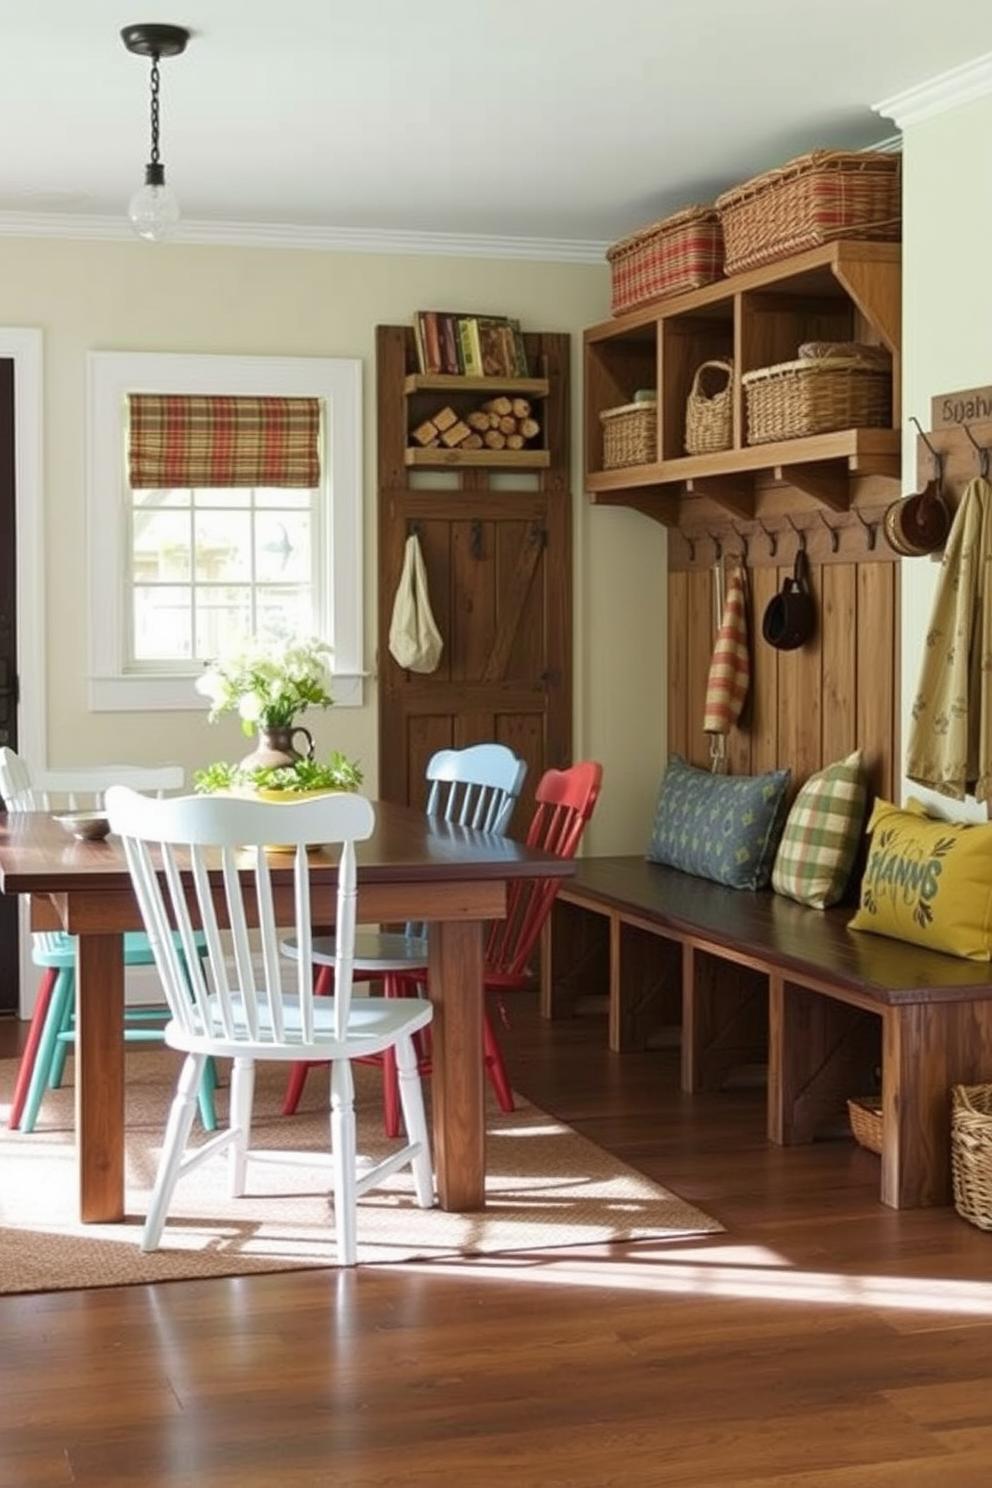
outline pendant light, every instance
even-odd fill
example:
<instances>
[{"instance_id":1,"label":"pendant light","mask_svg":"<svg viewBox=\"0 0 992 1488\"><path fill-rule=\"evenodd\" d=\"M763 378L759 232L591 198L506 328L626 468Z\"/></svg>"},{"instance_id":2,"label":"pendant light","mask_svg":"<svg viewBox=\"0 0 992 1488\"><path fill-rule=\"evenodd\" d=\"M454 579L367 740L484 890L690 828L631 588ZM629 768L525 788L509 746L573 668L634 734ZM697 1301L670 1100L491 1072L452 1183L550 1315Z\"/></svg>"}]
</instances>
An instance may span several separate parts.
<instances>
[{"instance_id":1,"label":"pendant light","mask_svg":"<svg viewBox=\"0 0 992 1488\"><path fill-rule=\"evenodd\" d=\"M179 55L185 50L190 34L188 30L178 26L164 24L135 24L123 28L121 36L127 50L137 55L151 58L150 96L151 148L150 162L146 165L144 185L130 198L127 214L135 233L147 241L157 241L170 237L178 224L180 214L178 200L165 179L165 170L159 156L159 59Z\"/></svg>"}]
</instances>

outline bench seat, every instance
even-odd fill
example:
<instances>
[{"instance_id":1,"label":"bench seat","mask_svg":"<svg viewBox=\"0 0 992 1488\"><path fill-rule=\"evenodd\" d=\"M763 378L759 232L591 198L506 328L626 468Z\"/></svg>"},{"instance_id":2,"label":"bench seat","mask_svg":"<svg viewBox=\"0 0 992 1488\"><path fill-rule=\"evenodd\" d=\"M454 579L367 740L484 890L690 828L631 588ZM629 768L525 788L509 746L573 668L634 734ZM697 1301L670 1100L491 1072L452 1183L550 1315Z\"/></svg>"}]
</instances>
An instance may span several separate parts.
<instances>
[{"instance_id":1,"label":"bench seat","mask_svg":"<svg viewBox=\"0 0 992 1488\"><path fill-rule=\"evenodd\" d=\"M883 1126L880 1198L897 1209L950 1202L950 1085L992 1079L992 967L848 928L850 906L815 911L771 892L737 891L631 855L578 860L575 876L561 885L550 922L542 965L542 1011L547 1018L570 1015L579 996L609 988L609 1042L616 1051L647 1047L668 1027L680 1025L682 1087L688 1092L719 1089L734 1066L768 1062L767 1136L783 1146L807 1141L844 1111L847 1097L873 1090L875 1072L881 1067Z\"/></svg>"}]
</instances>

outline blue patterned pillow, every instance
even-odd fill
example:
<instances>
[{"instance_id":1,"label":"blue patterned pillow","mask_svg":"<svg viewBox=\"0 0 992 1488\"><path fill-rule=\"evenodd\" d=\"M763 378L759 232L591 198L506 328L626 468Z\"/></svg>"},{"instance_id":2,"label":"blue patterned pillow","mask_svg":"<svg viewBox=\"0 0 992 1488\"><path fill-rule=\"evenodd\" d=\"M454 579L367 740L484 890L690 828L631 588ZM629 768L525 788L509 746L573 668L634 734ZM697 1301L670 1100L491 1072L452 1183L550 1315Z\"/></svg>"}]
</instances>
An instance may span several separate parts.
<instances>
[{"instance_id":1,"label":"blue patterned pillow","mask_svg":"<svg viewBox=\"0 0 992 1488\"><path fill-rule=\"evenodd\" d=\"M699 769L672 754L661 786L647 859L736 888L757 889L768 886L787 812L788 768L754 776L729 776Z\"/></svg>"}]
</instances>

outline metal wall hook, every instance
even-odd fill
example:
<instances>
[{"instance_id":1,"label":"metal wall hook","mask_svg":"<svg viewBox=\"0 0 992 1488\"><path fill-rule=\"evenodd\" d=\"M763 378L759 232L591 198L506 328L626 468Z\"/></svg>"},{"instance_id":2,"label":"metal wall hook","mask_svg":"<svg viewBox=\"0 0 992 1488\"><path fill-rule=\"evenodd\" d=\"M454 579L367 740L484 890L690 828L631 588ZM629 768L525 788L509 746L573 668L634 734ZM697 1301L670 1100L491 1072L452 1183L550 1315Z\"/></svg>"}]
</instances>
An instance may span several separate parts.
<instances>
[{"instance_id":1,"label":"metal wall hook","mask_svg":"<svg viewBox=\"0 0 992 1488\"><path fill-rule=\"evenodd\" d=\"M749 558L749 541L748 534L740 529L735 521L731 521L731 525L741 543L742 550L741 559L746 566Z\"/></svg>"},{"instance_id":2,"label":"metal wall hook","mask_svg":"<svg viewBox=\"0 0 992 1488\"><path fill-rule=\"evenodd\" d=\"M796 524L791 515L787 513L786 517L789 524L798 537L800 551L805 552L807 545L807 537L805 528Z\"/></svg>"},{"instance_id":3,"label":"metal wall hook","mask_svg":"<svg viewBox=\"0 0 992 1488\"><path fill-rule=\"evenodd\" d=\"M707 527L706 532L714 546L716 562L721 562L723 555L723 545L722 540L719 534L714 534Z\"/></svg>"},{"instance_id":4,"label":"metal wall hook","mask_svg":"<svg viewBox=\"0 0 992 1488\"><path fill-rule=\"evenodd\" d=\"M777 555L779 533L777 529L766 527L762 520L758 517L757 522L768 541L769 551L769 556L774 559Z\"/></svg>"},{"instance_id":5,"label":"metal wall hook","mask_svg":"<svg viewBox=\"0 0 992 1488\"><path fill-rule=\"evenodd\" d=\"M840 526L831 524L822 510L818 510L820 518L830 535L831 549L832 553L837 554L839 550L841 531Z\"/></svg>"},{"instance_id":6,"label":"metal wall hook","mask_svg":"<svg viewBox=\"0 0 992 1488\"><path fill-rule=\"evenodd\" d=\"M916 428L932 458L934 480L939 485L942 480L944 458L931 442L927 434L916 417L911 415L909 420Z\"/></svg>"},{"instance_id":7,"label":"metal wall hook","mask_svg":"<svg viewBox=\"0 0 992 1488\"><path fill-rule=\"evenodd\" d=\"M683 532L682 536L688 550L690 563L694 564L696 560L696 544L695 539L691 537L688 533Z\"/></svg>"},{"instance_id":8,"label":"metal wall hook","mask_svg":"<svg viewBox=\"0 0 992 1488\"><path fill-rule=\"evenodd\" d=\"M871 522L864 518L856 507L851 509L853 509L866 534L867 550L871 552L875 551L879 524L876 522Z\"/></svg>"},{"instance_id":9,"label":"metal wall hook","mask_svg":"<svg viewBox=\"0 0 992 1488\"><path fill-rule=\"evenodd\" d=\"M990 466L990 452L988 448L981 445L977 442L967 424L963 424L962 426L967 437L977 455L980 473L983 478L988 479Z\"/></svg>"}]
</instances>

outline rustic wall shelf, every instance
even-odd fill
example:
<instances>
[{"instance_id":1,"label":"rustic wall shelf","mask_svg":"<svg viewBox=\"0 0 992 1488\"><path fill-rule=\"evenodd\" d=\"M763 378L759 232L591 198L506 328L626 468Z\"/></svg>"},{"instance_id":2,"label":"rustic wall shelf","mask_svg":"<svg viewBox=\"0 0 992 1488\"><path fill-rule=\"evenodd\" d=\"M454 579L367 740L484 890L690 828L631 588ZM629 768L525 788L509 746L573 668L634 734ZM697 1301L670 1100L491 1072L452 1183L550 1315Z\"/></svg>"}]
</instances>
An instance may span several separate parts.
<instances>
[{"instance_id":1,"label":"rustic wall shelf","mask_svg":"<svg viewBox=\"0 0 992 1488\"><path fill-rule=\"evenodd\" d=\"M754 520L769 510L768 488L786 487L828 512L847 512L860 478L876 478L895 485L901 476L900 392L901 248L895 244L838 241L588 328L584 337L585 387L585 486L592 503L629 505L670 526L681 525L685 496L702 496L731 517ZM749 446L742 375L796 358L798 345L807 340L870 343L891 353L892 427L857 428ZM732 444L725 452L692 456L684 454L686 404L696 370L703 361L722 357L734 362ZM636 390L657 388L658 459L650 464L603 470L601 413L630 402Z\"/></svg>"}]
</instances>

